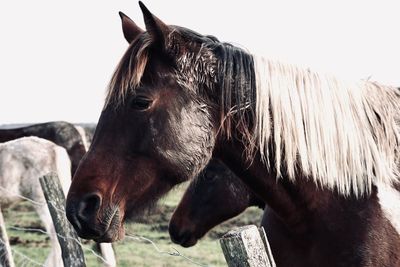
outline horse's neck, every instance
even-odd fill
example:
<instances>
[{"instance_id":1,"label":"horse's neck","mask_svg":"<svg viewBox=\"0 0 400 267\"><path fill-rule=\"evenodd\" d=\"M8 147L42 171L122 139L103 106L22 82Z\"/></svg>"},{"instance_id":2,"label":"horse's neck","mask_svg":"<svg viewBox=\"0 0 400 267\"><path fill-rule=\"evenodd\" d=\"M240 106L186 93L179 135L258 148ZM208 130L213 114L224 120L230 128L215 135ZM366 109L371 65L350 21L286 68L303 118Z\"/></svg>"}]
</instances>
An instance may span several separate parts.
<instances>
[{"instance_id":1,"label":"horse's neck","mask_svg":"<svg viewBox=\"0 0 400 267\"><path fill-rule=\"evenodd\" d=\"M26 135L22 129L20 128L16 128L18 129L1 129L0 132L0 143L3 143L9 141L26 136Z\"/></svg>"},{"instance_id":2,"label":"horse's neck","mask_svg":"<svg viewBox=\"0 0 400 267\"><path fill-rule=\"evenodd\" d=\"M1 129L0 132L0 142L5 142L13 140L18 138L25 137L34 136L45 139L55 142L55 138L54 129L46 127L42 124L37 124L39 125L33 125L24 127L8 129Z\"/></svg>"},{"instance_id":3,"label":"horse's neck","mask_svg":"<svg viewBox=\"0 0 400 267\"><path fill-rule=\"evenodd\" d=\"M294 183L284 178L277 179L257 157L249 164L243 160L243 151L240 145L230 143L216 148L215 156L221 158L225 164L235 172L252 191L265 201L270 208L269 220L264 222L274 256L279 266L384 266L377 263L382 259L387 259L393 248L400 245L397 232L385 217L380 205L376 186L372 188L371 195L358 198L351 196L346 197L326 189L319 187L310 179L299 177ZM380 240L387 240L389 249L381 255L378 252L381 245ZM367 245L371 249L360 252L359 248ZM372 258L372 264L366 265L362 263ZM293 257L288 257L286 251L293 251ZM385 266L398 266L388 264Z\"/></svg>"},{"instance_id":4,"label":"horse's neck","mask_svg":"<svg viewBox=\"0 0 400 267\"><path fill-rule=\"evenodd\" d=\"M303 217L303 209L299 207L299 204L293 194L292 184L287 181L282 179L277 182L274 174L269 173L261 161L255 160L252 162L250 167L248 162L243 161L243 151L240 144L236 144L233 142L229 142L216 149L215 156L220 158L238 177L240 177L245 184L278 215L282 220L286 224L295 231L302 231Z\"/></svg>"},{"instance_id":5,"label":"horse's neck","mask_svg":"<svg viewBox=\"0 0 400 267\"><path fill-rule=\"evenodd\" d=\"M300 236L310 231L314 231L315 221L319 223L328 225L332 222L336 222L338 228L341 225L349 224L347 213L352 214L352 219L355 224L360 220L367 219L359 217L357 211L363 212L365 210L379 208L379 204L376 195L376 188L372 191L372 196L359 199L341 196L335 192L319 187L310 179L303 177L298 177L295 183L285 178L276 179L276 174L267 168L257 155L251 163L243 161L243 150L240 143L229 142L216 149L216 156L221 158L224 163L236 173L250 189L266 203L287 227L288 231Z\"/></svg>"}]
</instances>

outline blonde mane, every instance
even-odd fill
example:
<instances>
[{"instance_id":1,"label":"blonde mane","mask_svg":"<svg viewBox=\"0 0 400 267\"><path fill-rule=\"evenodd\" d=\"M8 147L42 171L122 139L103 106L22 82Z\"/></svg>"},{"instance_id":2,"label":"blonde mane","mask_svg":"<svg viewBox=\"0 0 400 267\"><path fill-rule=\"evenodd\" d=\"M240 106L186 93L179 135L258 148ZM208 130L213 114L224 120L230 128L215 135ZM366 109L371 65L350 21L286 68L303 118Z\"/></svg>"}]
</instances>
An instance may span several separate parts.
<instances>
[{"instance_id":1,"label":"blonde mane","mask_svg":"<svg viewBox=\"0 0 400 267\"><path fill-rule=\"evenodd\" d=\"M229 44L210 41L206 49L200 49L194 60L185 60L186 73L182 76L198 83L206 81L213 92L218 88L213 88L216 77L222 77L218 84L221 96L222 132L229 136L233 129L241 134L248 159L258 150L262 159L269 168L275 168L278 177L287 176L294 181L297 176L305 176L314 180L318 186L323 186L345 195L351 194L360 195L370 192L372 185L378 183L390 184L398 179L399 144L400 94L397 88L381 85L375 82L363 81L351 84L340 81L333 77L319 74L308 70L252 56L245 51ZM124 102L129 92L139 85L148 61L148 51L152 41L147 33L143 33L130 46L121 60L112 78L108 89L105 107L111 105L116 107ZM197 72L209 63L210 56L201 54L216 48L221 49L223 57L218 58L220 68L214 76ZM250 130L248 116L255 117L255 127ZM199 65L198 59L206 60Z\"/></svg>"},{"instance_id":2,"label":"blonde mane","mask_svg":"<svg viewBox=\"0 0 400 267\"><path fill-rule=\"evenodd\" d=\"M370 192L372 185L378 182L389 184L398 179L399 174L397 168L399 156L399 94L398 89L367 81L362 81L352 84L341 82L333 77L325 76L310 71L260 58L255 58L255 67L257 86L255 139L263 160L269 166L276 167L278 178L284 171L293 181L296 175L303 175L311 178L319 185L334 189L345 195L352 193L359 195ZM273 148L273 153L267 148L270 144Z\"/></svg>"}]
</instances>

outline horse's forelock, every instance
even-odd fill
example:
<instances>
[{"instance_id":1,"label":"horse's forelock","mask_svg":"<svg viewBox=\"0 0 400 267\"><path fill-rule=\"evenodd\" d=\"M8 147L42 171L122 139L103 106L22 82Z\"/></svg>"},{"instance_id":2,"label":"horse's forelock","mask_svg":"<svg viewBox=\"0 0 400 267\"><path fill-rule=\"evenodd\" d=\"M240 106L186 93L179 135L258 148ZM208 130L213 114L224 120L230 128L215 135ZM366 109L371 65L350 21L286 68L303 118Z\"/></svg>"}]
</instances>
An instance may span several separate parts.
<instances>
[{"instance_id":1,"label":"horse's forelock","mask_svg":"<svg viewBox=\"0 0 400 267\"><path fill-rule=\"evenodd\" d=\"M123 56L116 69L109 84L105 103L105 107L110 105L117 106L124 102L130 90L133 90L139 86L147 64L149 56L148 51L153 41L147 33L144 33L135 40L129 47Z\"/></svg>"},{"instance_id":2,"label":"horse's forelock","mask_svg":"<svg viewBox=\"0 0 400 267\"><path fill-rule=\"evenodd\" d=\"M205 87L212 88L216 81L216 58L212 50L220 44L217 38L210 36L204 36L185 28L177 26L171 26L171 31L167 39L164 44L163 52L169 57L174 57L178 74L176 72L177 81L185 88L197 92ZM124 102L130 90L133 90L140 85L143 76L150 57L150 47L154 44L155 40L145 31L130 45L120 61L115 71L109 84L105 103L105 107L110 106L118 106Z\"/></svg>"}]
</instances>

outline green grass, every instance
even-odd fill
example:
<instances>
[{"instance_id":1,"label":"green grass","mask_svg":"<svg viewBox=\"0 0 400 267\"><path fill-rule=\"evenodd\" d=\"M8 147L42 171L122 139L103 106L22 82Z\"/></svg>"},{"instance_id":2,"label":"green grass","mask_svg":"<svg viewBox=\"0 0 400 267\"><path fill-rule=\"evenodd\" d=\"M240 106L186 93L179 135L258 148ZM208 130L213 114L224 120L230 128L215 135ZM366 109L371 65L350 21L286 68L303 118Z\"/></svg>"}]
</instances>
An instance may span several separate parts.
<instances>
[{"instance_id":1,"label":"green grass","mask_svg":"<svg viewBox=\"0 0 400 267\"><path fill-rule=\"evenodd\" d=\"M159 206L153 214L149 215L149 220L152 223L130 223L126 224L126 232L129 233L142 236L151 240L155 243L160 250L168 252L175 252L174 248L178 250L181 254L199 263L209 266L226 266L225 261L218 240L220 236L236 226L251 224L257 224L260 222L262 211L256 208L249 208L241 215L215 228L204 238L197 243L194 247L188 248L183 248L171 242L168 233L168 222L172 214L174 208L179 201L187 185L183 185L172 191L168 196L161 200ZM49 238L44 234L22 231L10 229L10 226L17 226L25 228L41 228L43 227L31 204L27 202L23 202L3 209L8 234L13 249L33 259L38 262L44 262L50 249ZM164 253L159 253L150 243L143 240L134 240L126 237L124 240L114 244L118 265L122 267L140 266L157 267L172 267L197 266L182 257L168 255ZM94 249L94 242L84 241L84 249L87 266L92 267L102 266L99 261L88 249ZM16 262L22 262L20 256L14 255Z\"/></svg>"}]
</instances>

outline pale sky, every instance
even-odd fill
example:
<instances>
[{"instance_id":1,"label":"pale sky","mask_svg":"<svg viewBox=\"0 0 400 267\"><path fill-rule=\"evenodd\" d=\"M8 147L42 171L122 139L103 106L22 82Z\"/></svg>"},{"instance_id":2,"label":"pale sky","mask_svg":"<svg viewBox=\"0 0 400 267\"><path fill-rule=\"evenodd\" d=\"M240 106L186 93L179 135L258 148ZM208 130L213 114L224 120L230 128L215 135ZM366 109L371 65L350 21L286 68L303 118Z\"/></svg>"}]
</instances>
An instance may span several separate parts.
<instances>
[{"instance_id":1,"label":"pale sky","mask_svg":"<svg viewBox=\"0 0 400 267\"><path fill-rule=\"evenodd\" d=\"M62 120L74 122L96 122L102 108L105 89L115 67L127 47L122 34L118 11L122 11L132 18L138 25L143 26L143 21L137 1L87 1L21 0L21 1L0 1L0 124ZM166 23L187 27L204 34L212 34L221 40L239 44L252 52L289 63L310 67L318 71L331 73L343 78L355 80L369 78L390 85L400 86L400 0L353 1L347 0L326 1L316 0L294 1L229 1L205 0L199 1L149 0L144 2L152 12Z\"/></svg>"}]
</instances>

